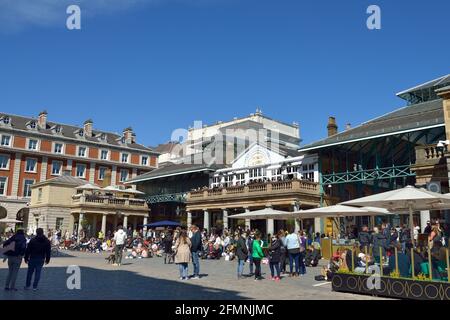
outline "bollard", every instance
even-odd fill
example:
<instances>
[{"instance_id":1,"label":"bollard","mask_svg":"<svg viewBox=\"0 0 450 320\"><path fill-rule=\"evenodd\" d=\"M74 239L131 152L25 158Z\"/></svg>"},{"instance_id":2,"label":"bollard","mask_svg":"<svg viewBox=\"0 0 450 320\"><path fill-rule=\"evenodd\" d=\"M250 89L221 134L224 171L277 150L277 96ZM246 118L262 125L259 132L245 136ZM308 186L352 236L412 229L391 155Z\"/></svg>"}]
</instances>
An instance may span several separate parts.
<instances>
[{"instance_id":1,"label":"bollard","mask_svg":"<svg viewBox=\"0 0 450 320\"><path fill-rule=\"evenodd\" d=\"M383 276L383 262L382 249L383 248L379 247L380 259L380 275Z\"/></svg>"},{"instance_id":2,"label":"bollard","mask_svg":"<svg viewBox=\"0 0 450 320\"><path fill-rule=\"evenodd\" d=\"M414 251L412 247L411 250L411 265L412 275L412 279L416 278L415 277L414 262Z\"/></svg>"},{"instance_id":3,"label":"bollard","mask_svg":"<svg viewBox=\"0 0 450 320\"><path fill-rule=\"evenodd\" d=\"M395 266L397 275L399 273L398 264L398 251L396 246L395 249Z\"/></svg>"},{"instance_id":4,"label":"bollard","mask_svg":"<svg viewBox=\"0 0 450 320\"><path fill-rule=\"evenodd\" d=\"M354 256L355 250L353 247L351 253L351 257L352 261L351 259L352 267L352 272L354 272Z\"/></svg>"},{"instance_id":5,"label":"bollard","mask_svg":"<svg viewBox=\"0 0 450 320\"><path fill-rule=\"evenodd\" d=\"M366 258L365 265L365 272L367 275L368 271L368 258L367 254L368 254L367 250L367 246L365 246L365 256L366 254L365 260Z\"/></svg>"}]
</instances>

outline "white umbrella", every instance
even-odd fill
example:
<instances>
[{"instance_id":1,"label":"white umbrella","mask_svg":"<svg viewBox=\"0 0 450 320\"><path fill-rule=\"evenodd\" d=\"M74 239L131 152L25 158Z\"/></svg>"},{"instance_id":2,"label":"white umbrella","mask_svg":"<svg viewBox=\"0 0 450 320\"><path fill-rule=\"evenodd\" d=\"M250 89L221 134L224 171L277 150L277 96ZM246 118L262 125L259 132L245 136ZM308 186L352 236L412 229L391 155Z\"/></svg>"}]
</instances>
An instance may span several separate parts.
<instances>
[{"instance_id":1,"label":"white umbrella","mask_svg":"<svg viewBox=\"0 0 450 320\"><path fill-rule=\"evenodd\" d=\"M271 219L284 220L292 218L294 218L291 212L276 210L275 210L271 208L264 208L266 209L252 211L243 213L242 214L230 215L229 218L236 219L248 219L252 220L265 219Z\"/></svg>"},{"instance_id":2,"label":"white umbrella","mask_svg":"<svg viewBox=\"0 0 450 320\"><path fill-rule=\"evenodd\" d=\"M75 189L80 190L98 190L102 189L98 186L94 185L90 183L89 183L82 185L75 188Z\"/></svg>"},{"instance_id":3,"label":"white umbrella","mask_svg":"<svg viewBox=\"0 0 450 320\"><path fill-rule=\"evenodd\" d=\"M450 196L445 195L429 191L422 188L416 188L412 186L407 186L403 188L376 194L344 202L341 204L353 206L369 206L385 208L392 212L393 211L408 211L409 213L411 239L414 238L413 211L417 210L444 209L450 209Z\"/></svg>"},{"instance_id":4,"label":"white umbrella","mask_svg":"<svg viewBox=\"0 0 450 320\"><path fill-rule=\"evenodd\" d=\"M297 211L292 213L294 217L303 219L308 218L336 217L364 216L388 215L392 213L387 210L382 208L370 207L362 207L360 208L340 204L336 205L330 206Z\"/></svg>"}]
</instances>

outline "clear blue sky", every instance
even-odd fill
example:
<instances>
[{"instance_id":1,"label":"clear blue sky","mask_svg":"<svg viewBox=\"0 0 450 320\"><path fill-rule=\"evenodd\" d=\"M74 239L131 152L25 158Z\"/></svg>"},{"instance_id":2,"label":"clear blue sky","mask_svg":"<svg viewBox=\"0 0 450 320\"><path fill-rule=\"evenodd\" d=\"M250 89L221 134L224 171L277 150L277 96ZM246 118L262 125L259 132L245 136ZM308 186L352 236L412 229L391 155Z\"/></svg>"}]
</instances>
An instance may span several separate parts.
<instances>
[{"instance_id":1,"label":"clear blue sky","mask_svg":"<svg viewBox=\"0 0 450 320\"><path fill-rule=\"evenodd\" d=\"M404 105L394 93L450 72L449 12L450 0L413 1L409 0L205 0L110 0L107 8L101 0L24 0L8 1L0 0L0 111L24 115L35 115L45 107L51 120L80 125L85 119L92 118L96 128L119 132L131 124L141 144L152 145L168 141L173 129L189 127L195 119L208 123L248 115L260 106L265 115L287 122L298 121L304 143L325 137L327 116L335 115L341 130L348 121L354 125ZM65 9L69 3L80 4L82 11L82 31L68 31L65 26ZM372 32L366 28L366 9L371 4L380 5L382 12L382 30Z\"/></svg>"}]
</instances>

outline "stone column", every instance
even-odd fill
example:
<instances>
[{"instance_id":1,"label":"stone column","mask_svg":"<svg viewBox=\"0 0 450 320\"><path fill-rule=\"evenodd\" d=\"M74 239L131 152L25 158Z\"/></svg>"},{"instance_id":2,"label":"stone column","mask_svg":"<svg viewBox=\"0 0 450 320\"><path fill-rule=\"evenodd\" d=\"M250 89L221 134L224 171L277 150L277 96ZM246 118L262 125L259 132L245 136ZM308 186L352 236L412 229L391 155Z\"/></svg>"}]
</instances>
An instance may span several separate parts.
<instances>
[{"instance_id":1,"label":"stone column","mask_svg":"<svg viewBox=\"0 0 450 320\"><path fill-rule=\"evenodd\" d=\"M223 227L224 229L228 229L228 213L227 209L222 209L223 213Z\"/></svg>"},{"instance_id":2,"label":"stone column","mask_svg":"<svg viewBox=\"0 0 450 320\"><path fill-rule=\"evenodd\" d=\"M144 224L143 229L144 233L148 232L147 231L147 226L144 226L148 223L148 219L146 215L143 220L143 226ZM145 233L144 236L146 236Z\"/></svg>"},{"instance_id":3,"label":"stone column","mask_svg":"<svg viewBox=\"0 0 450 320\"><path fill-rule=\"evenodd\" d=\"M247 229L251 229L251 220L249 219L245 219L245 228ZM250 212L250 210L247 206L247 208L245 208L245 212L248 213Z\"/></svg>"},{"instance_id":4,"label":"stone column","mask_svg":"<svg viewBox=\"0 0 450 320\"><path fill-rule=\"evenodd\" d=\"M294 231L296 232L300 231L300 226L299 219L295 219L294 222L295 220L295 226ZM298 204L294 204L293 206L293 210L294 212L299 211L299 206Z\"/></svg>"},{"instance_id":5,"label":"stone column","mask_svg":"<svg viewBox=\"0 0 450 320\"><path fill-rule=\"evenodd\" d=\"M93 214L92 228L93 236L96 237L97 235L97 226L96 228L97 222L97 214Z\"/></svg>"},{"instance_id":6,"label":"stone column","mask_svg":"<svg viewBox=\"0 0 450 320\"><path fill-rule=\"evenodd\" d=\"M89 173L89 183L94 184L95 182L95 171L96 163L94 162L90 162Z\"/></svg>"},{"instance_id":7,"label":"stone column","mask_svg":"<svg viewBox=\"0 0 450 320\"><path fill-rule=\"evenodd\" d=\"M13 169L12 183L12 187L11 196L14 197L19 196L19 193L22 194L22 190L18 190L20 174L20 167L22 155L21 153L15 153L14 168L11 168L11 165L9 169Z\"/></svg>"},{"instance_id":8,"label":"stone column","mask_svg":"<svg viewBox=\"0 0 450 320\"><path fill-rule=\"evenodd\" d=\"M46 180L48 168L48 157L44 157L46 156L42 157L41 168L40 177L39 181L43 181Z\"/></svg>"},{"instance_id":9,"label":"stone column","mask_svg":"<svg viewBox=\"0 0 450 320\"><path fill-rule=\"evenodd\" d=\"M128 215L124 215L123 226L124 230L127 230L128 226Z\"/></svg>"},{"instance_id":10,"label":"stone column","mask_svg":"<svg viewBox=\"0 0 450 320\"><path fill-rule=\"evenodd\" d=\"M84 215L81 211L79 215L78 225L78 229L77 236L78 234L77 241L78 243L80 240L80 236L81 232L83 229L82 225L81 221L82 222L84 218Z\"/></svg>"},{"instance_id":11,"label":"stone column","mask_svg":"<svg viewBox=\"0 0 450 320\"><path fill-rule=\"evenodd\" d=\"M106 234L106 221L107 215L105 214L102 215L102 220L101 231L105 236Z\"/></svg>"},{"instance_id":12,"label":"stone column","mask_svg":"<svg viewBox=\"0 0 450 320\"><path fill-rule=\"evenodd\" d=\"M267 236L268 234L273 235L274 233L274 219L267 219L266 227L267 231Z\"/></svg>"},{"instance_id":13,"label":"stone column","mask_svg":"<svg viewBox=\"0 0 450 320\"><path fill-rule=\"evenodd\" d=\"M420 211L420 216L421 232L423 233L425 228L427 225L427 221L431 221L430 218L430 211L428 210L423 210L425 211Z\"/></svg>"},{"instance_id":14,"label":"stone column","mask_svg":"<svg viewBox=\"0 0 450 320\"><path fill-rule=\"evenodd\" d=\"M190 228L192 224L192 213L189 211L187 211L187 227Z\"/></svg>"},{"instance_id":15,"label":"stone column","mask_svg":"<svg viewBox=\"0 0 450 320\"><path fill-rule=\"evenodd\" d=\"M205 230L206 228L209 233L210 231L210 219L209 212L206 210L204 210L204 222L203 227Z\"/></svg>"},{"instance_id":16,"label":"stone column","mask_svg":"<svg viewBox=\"0 0 450 320\"><path fill-rule=\"evenodd\" d=\"M118 217L116 212L114 215L114 220L113 224L114 228L114 232L117 228L118 224Z\"/></svg>"}]
</instances>

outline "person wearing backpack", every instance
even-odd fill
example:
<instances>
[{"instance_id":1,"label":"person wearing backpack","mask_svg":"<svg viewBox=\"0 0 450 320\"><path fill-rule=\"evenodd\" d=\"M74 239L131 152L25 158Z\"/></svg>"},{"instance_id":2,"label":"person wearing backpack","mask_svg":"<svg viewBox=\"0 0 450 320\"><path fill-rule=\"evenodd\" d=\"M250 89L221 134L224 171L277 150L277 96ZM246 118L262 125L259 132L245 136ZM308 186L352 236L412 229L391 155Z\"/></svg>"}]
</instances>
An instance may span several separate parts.
<instances>
[{"instance_id":1,"label":"person wearing backpack","mask_svg":"<svg viewBox=\"0 0 450 320\"><path fill-rule=\"evenodd\" d=\"M24 230L20 229L10 238L4 242L3 247L7 247L14 242L15 246L14 250L11 250L4 253L8 260L8 273L5 285L5 291L17 291L15 285L20 267L22 262L23 257L25 254L27 241L24 234Z\"/></svg>"}]
</instances>

